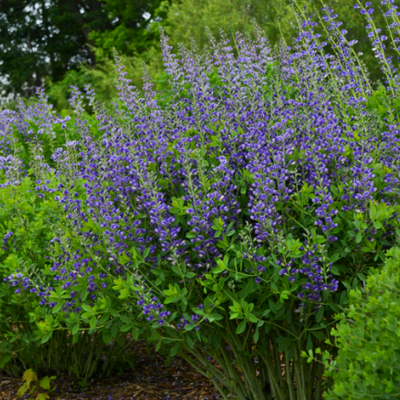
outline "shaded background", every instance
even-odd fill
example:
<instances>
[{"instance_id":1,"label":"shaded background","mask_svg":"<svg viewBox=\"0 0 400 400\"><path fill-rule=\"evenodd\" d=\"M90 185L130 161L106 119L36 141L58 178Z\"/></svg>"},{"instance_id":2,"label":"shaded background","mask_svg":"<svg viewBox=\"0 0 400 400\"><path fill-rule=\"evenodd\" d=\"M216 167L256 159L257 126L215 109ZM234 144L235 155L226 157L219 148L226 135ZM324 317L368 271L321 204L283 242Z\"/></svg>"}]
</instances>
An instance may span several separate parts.
<instances>
[{"instance_id":1,"label":"shaded background","mask_svg":"<svg viewBox=\"0 0 400 400\"><path fill-rule=\"evenodd\" d=\"M33 96L36 86L45 86L51 102L59 109L68 108L69 87L74 83L80 87L90 82L101 100L110 101L115 95L113 86L116 75L112 53L114 47L122 57L134 85L140 88L143 62L147 64L152 76L156 76L163 71L159 43L158 25L162 25L170 38L170 44L176 47L179 42L189 47L191 38L195 40L201 51L207 44L206 25L216 37L221 27L231 38L236 31L252 33L254 19L266 33L273 47L283 37L290 45L297 32L290 0L72 0L0 0L0 93L14 95L19 94L26 98ZM372 79L377 82L380 78L380 72L372 52L370 42L366 35L364 18L353 7L355 2L351 0L329 0L324 3L334 9L351 39L358 39L356 50L364 53L362 59L369 69ZM323 5L320 0L298 0L301 4L307 7L307 12L316 15ZM384 28L385 22L379 10L381 1L373 0L377 25Z\"/></svg>"}]
</instances>

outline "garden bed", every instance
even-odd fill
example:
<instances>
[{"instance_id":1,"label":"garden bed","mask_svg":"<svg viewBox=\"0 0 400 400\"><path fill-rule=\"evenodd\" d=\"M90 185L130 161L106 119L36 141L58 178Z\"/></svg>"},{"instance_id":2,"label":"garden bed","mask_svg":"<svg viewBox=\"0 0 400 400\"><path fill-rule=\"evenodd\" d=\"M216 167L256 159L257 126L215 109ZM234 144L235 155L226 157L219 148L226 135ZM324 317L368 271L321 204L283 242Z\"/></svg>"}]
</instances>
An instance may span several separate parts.
<instances>
[{"instance_id":1,"label":"garden bed","mask_svg":"<svg viewBox=\"0 0 400 400\"><path fill-rule=\"evenodd\" d=\"M56 378L52 386L57 388L50 394L50 398L56 400L88 399L97 400L127 400L132 399L145 400L165 400L174 399L197 400L220 399L212 384L197 372L183 360L177 356L167 369L164 365L165 359L151 349L151 354L148 354L144 341L138 341L135 347L135 371L128 369L120 373L116 372L112 377L105 379L92 379L87 389L82 389L74 378L64 375ZM18 398L16 394L21 383L21 379L0 376L0 399L5 400L13 400Z\"/></svg>"}]
</instances>

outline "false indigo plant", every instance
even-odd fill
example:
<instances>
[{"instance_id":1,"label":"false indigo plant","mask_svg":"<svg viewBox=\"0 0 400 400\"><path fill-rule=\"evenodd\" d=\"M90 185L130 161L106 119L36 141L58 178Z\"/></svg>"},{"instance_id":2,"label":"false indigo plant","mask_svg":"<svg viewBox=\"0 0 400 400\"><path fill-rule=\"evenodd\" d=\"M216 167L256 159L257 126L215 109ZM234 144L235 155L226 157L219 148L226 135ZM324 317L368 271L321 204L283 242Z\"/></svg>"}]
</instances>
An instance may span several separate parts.
<instances>
[{"instance_id":1,"label":"false indigo plant","mask_svg":"<svg viewBox=\"0 0 400 400\"><path fill-rule=\"evenodd\" d=\"M98 103L89 84L82 93L74 87L70 101L75 113L72 120L40 114L37 118L45 136L58 129L66 138L47 161L35 155L29 172L16 162L18 154L11 151L3 160L4 185L19 182L21 173L35 175L37 196L57 202L60 219L49 226L52 236L48 250L49 269L42 273L47 285L39 287L37 278L26 288L22 277L13 276L7 283L18 287L15 297L35 288L41 305L51 314L39 325L49 338L54 330L66 329L77 343L84 329L90 335L101 333L105 344L123 333L146 337L170 358L177 354L212 381L225 400L231 393L239 400L285 399L296 400L321 399L324 386L321 352L336 353L329 340L335 314L346 309L347 291L364 283L371 267L380 267L387 251L400 237L398 214L400 131L395 66L385 58L382 45L377 51L388 80L376 93L366 71L332 10L324 7L320 20L327 35L325 39L315 32L317 24L300 9L298 14L299 34L293 49L283 44L272 50L262 32L256 26L254 39L238 33L234 39L234 49L223 31L219 43L210 33L210 44L202 56L195 48L180 47L175 55L161 30L161 44L165 68L162 91L155 90L151 76L144 72L143 96L131 85L116 54L119 96L110 109ZM10 147L16 132L25 132L26 111L11 116L4 112L2 125ZM318 348L322 350L308 361L302 355ZM375 107L377 98L385 97L385 110ZM87 116L86 107L91 107L96 123ZM334 50L332 55L324 49L329 41ZM33 134L32 146L41 147ZM4 247L13 238L3 237Z\"/></svg>"},{"instance_id":2,"label":"false indigo plant","mask_svg":"<svg viewBox=\"0 0 400 400\"><path fill-rule=\"evenodd\" d=\"M0 256L0 367L10 374L19 375L30 366L43 373L54 371L58 373L69 372L81 379L88 380L93 374L108 375L113 371L113 367L125 359L129 363L129 357L123 354L129 343L125 343L126 332L115 336L118 340L105 343L102 333L89 334L89 325L81 327L80 334L71 338L71 333L76 333L77 328L73 325L69 330L65 322L66 314L58 313L57 307L49 308L45 300L56 287L47 252L54 235L50 227L61 224L62 213L58 209L58 204L53 198L52 189L48 187L48 196L40 197L34 189L35 185L29 177L24 177L18 185L8 185L0 191L0 234L2 241Z\"/></svg>"}]
</instances>

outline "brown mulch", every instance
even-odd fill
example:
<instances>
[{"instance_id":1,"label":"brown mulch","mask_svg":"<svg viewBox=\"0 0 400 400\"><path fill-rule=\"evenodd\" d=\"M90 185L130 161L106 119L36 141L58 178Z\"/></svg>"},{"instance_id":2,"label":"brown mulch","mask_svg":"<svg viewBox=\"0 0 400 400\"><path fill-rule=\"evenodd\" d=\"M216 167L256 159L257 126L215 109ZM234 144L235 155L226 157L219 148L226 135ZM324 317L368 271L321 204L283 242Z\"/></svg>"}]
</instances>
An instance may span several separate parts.
<instances>
[{"instance_id":1,"label":"brown mulch","mask_svg":"<svg viewBox=\"0 0 400 400\"><path fill-rule=\"evenodd\" d=\"M77 399L108 400L170 400L174 399L189 400L201 400L222 399L210 382L179 357L175 357L171 364L166 369L164 365L166 359L153 351L149 355L143 342L138 341L135 346L135 371L129 370L119 373L115 373L112 377L103 379L92 379L89 386L83 390L71 376L61 376L52 382L52 387L56 387L56 390L49 394L52 400L73 400ZM0 375L0 400L17 400L17 391L22 382L20 378L11 378Z\"/></svg>"}]
</instances>

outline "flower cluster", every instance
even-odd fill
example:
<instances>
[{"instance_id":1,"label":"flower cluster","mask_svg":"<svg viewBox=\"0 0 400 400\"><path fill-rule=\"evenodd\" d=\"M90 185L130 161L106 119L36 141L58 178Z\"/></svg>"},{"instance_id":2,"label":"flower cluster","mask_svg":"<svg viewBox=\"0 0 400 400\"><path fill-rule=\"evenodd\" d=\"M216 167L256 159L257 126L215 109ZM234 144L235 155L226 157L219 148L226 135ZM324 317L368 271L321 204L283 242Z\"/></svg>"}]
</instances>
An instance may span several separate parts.
<instances>
[{"instance_id":1,"label":"flower cluster","mask_svg":"<svg viewBox=\"0 0 400 400\"><path fill-rule=\"evenodd\" d=\"M13 232L9 231L10 232L7 232L4 236L2 240L3 248L2 250L5 251L7 248L7 244L9 240L13 235Z\"/></svg>"},{"instance_id":2,"label":"flower cluster","mask_svg":"<svg viewBox=\"0 0 400 400\"><path fill-rule=\"evenodd\" d=\"M167 304L183 304L176 314L176 327L180 329L199 320L199 315L186 314L188 293L201 297L201 291L192 289L216 269L224 278L232 272L232 261L221 263L227 252L235 250L242 263L234 276L239 283L239 273L249 276L261 292L274 272L289 282L300 302L319 303L325 292L336 292L341 282L333 276L330 258L339 245L338 232L343 232L343 215L366 213L372 201L398 203L391 195L398 190L400 132L397 123L382 123L367 107L367 98L371 93L371 84L353 49L355 43L348 40L333 10L324 7L323 17L330 35L324 42L316 31L316 23L304 15L299 14L300 32L293 49L284 45L276 51L271 50L264 35L256 28L254 40L237 33L234 50L225 34L219 43L211 36L209 51L202 55L181 47L178 56L174 55L165 35L161 30L161 44L165 66L166 83L163 91L157 93L148 74L144 73L143 97L131 86L117 56L119 98L109 109L97 103L92 89L88 85L83 93L73 86L70 102L74 112L74 121L56 116L40 89L38 105L26 107L21 103L18 112L2 114L3 139L1 165L7 179L15 182L21 166L11 148L13 142L10 125L14 126L32 147L31 167L37 180L35 190L42 199L51 195L65 215L50 246L48 258L52 260L49 287L37 289L43 304L56 305L47 295L55 285L69 296L62 309L67 313L81 310L82 303L95 304L110 287L109 277L125 279L133 273L139 274L145 285L159 287L157 297L146 298L136 291L136 304L145 320L163 325L171 315ZM65 140L46 160L41 148L43 137L53 138L58 128L65 133ZM397 85L392 63L381 57L386 38L371 36L387 73ZM86 117L86 100L97 121L94 126ZM177 285L173 294L167 296L165 286L170 280ZM290 237L302 238L308 236L294 251ZM378 231L363 227L371 244ZM360 9L370 19L373 12L368 3ZM333 55L324 53L328 42L335 43ZM386 17L394 18L397 10L391 6ZM237 240L247 229L248 242ZM385 235L394 230L389 223ZM20 278L8 279L12 286ZM2 238L5 247L10 236ZM37 130L30 128L35 121Z\"/></svg>"}]
</instances>

